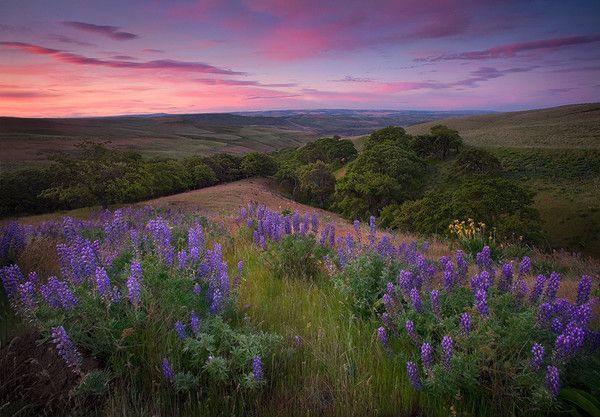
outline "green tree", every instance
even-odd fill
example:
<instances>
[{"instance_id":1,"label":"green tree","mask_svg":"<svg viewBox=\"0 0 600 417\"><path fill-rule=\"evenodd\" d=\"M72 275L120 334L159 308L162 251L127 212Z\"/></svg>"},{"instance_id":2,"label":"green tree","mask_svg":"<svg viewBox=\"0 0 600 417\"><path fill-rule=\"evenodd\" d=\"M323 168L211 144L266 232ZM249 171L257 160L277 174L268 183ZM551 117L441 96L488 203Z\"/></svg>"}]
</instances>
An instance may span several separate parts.
<instances>
[{"instance_id":1,"label":"green tree","mask_svg":"<svg viewBox=\"0 0 600 417\"><path fill-rule=\"evenodd\" d=\"M454 162L453 169L456 173L464 175L490 175L488 176L499 175L502 171L502 166L499 160L493 155L483 150L475 148L466 148L461 151Z\"/></svg>"},{"instance_id":2,"label":"green tree","mask_svg":"<svg viewBox=\"0 0 600 417\"><path fill-rule=\"evenodd\" d=\"M317 161L317 162L304 166L300 171L300 190L310 201L314 201L321 207L325 207L326 203L334 193L336 180L328 166L323 161Z\"/></svg>"},{"instance_id":3,"label":"green tree","mask_svg":"<svg viewBox=\"0 0 600 417\"><path fill-rule=\"evenodd\" d=\"M54 163L52 168L55 173L55 180L52 186L41 192L41 197L55 199L59 201L80 205L84 204L100 204L104 208L118 199L118 191L123 185L123 178L128 178L137 168L139 159L137 154L130 152L126 153L107 148L104 143L88 142L77 145L80 151L78 156L69 155L65 153L61 153L53 157Z\"/></svg>"},{"instance_id":4,"label":"green tree","mask_svg":"<svg viewBox=\"0 0 600 417\"><path fill-rule=\"evenodd\" d=\"M277 162L271 155L256 152L247 154L242 157L240 167L242 172L245 177L263 176L264 177L274 175L277 171Z\"/></svg>"},{"instance_id":5,"label":"green tree","mask_svg":"<svg viewBox=\"0 0 600 417\"><path fill-rule=\"evenodd\" d=\"M223 153L220 153L203 158L203 161L213 170L217 177L219 183L236 181L243 178L241 167L241 158L237 156Z\"/></svg>"}]
</instances>

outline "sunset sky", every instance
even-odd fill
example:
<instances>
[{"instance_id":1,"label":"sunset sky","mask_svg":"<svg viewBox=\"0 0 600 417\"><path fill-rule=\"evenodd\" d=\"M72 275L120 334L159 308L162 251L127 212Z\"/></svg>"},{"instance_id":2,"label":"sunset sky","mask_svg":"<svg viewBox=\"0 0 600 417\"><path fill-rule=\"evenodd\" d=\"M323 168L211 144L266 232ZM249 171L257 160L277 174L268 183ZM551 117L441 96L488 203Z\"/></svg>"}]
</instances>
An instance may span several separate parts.
<instances>
[{"instance_id":1,"label":"sunset sky","mask_svg":"<svg viewBox=\"0 0 600 417\"><path fill-rule=\"evenodd\" d=\"M159 113L179 113L282 109L340 108L359 109L475 109L506 110L548 107L562 104L600 101L600 0L572 1L335 0L141 1L42 0L0 0L0 115L39 117Z\"/></svg>"}]
</instances>

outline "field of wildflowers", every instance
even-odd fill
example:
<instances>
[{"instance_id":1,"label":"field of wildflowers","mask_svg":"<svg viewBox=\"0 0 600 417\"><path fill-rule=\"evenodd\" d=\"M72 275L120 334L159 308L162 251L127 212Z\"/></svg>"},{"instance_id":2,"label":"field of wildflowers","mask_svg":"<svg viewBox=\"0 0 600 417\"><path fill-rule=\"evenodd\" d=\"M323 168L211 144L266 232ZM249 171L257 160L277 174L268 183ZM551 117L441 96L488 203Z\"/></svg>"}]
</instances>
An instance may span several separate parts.
<instances>
[{"instance_id":1,"label":"field of wildflowers","mask_svg":"<svg viewBox=\"0 0 600 417\"><path fill-rule=\"evenodd\" d=\"M377 231L375 217L366 226L355 220L353 232L341 236L334 223L324 223L316 213L278 212L252 202L241 208L233 225L211 221L192 212L146 208L127 208L100 212L84 220L69 218L32 225L9 222L0 235L0 274L6 305L1 317L13 325L3 327L0 364L0 414L15 415L412 415L543 415L566 412L595 415L600 394L600 335L596 322L598 278L584 274L572 299L558 298L561 273L534 276L530 257L498 258L486 244L475 254L461 250L435 258L427 241L399 242L393 236ZM18 342L25 330L35 334L35 345L47 347L66 375L53 396L41 395L30 381L43 376L14 373ZM34 249L50 247L50 255Z\"/></svg>"}]
</instances>

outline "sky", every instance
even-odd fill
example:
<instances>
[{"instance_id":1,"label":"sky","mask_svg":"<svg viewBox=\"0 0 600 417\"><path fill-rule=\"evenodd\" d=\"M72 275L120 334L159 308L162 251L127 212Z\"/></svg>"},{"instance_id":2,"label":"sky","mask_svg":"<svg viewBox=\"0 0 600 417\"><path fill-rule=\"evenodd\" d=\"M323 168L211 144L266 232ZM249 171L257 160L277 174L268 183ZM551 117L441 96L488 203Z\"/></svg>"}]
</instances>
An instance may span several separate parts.
<instances>
[{"instance_id":1,"label":"sky","mask_svg":"<svg viewBox=\"0 0 600 417\"><path fill-rule=\"evenodd\" d=\"M67 117L129 114L218 112L281 109L381 109L464 110L471 109L505 111L600 101L600 1L406 0L181 0L162 1L22 0L0 0L0 116Z\"/></svg>"}]
</instances>

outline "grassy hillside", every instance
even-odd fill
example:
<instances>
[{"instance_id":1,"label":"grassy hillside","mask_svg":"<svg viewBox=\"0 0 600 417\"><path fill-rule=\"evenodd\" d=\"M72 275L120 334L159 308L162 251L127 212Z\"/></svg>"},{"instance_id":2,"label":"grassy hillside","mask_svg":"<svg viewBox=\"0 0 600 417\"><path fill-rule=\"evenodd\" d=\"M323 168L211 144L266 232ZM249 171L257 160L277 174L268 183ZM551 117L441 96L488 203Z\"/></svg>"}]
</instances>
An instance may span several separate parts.
<instances>
[{"instance_id":1,"label":"grassy hillside","mask_svg":"<svg viewBox=\"0 0 600 417\"><path fill-rule=\"evenodd\" d=\"M447 119L408 127L407 131L412 134L422 134L439 122L459 131L466 143L486 149L499 158L508 177L519 179L536 191L536 206L542 217L552 246L561 246L597 256L600 252L600 139L600 104L581 104L546 109Z\"/></svg>"},{"instance_id":2,"label":"grassy hillside","mask_svg":"<svg viewBox=\"0 0 600 417\"><path fill-rule=\"evenodd\" d=\"M428 132L430 127L436 124L444 124L459 131L467 143L479 146L510 147L521 147L580 148L585 149L592 148L596 149L600 148L600 103L563 106L546 109L473 116L447 119L411 126L406 130L411 134L420 134Z\"/></svg>"},{"instance_id":3,"label":"grassy hillside","mask_svg":"<svg viewBox=\"0 0 600 417\"><path fill-rule=\"evenodd\" d=\"M394 111L381 112L342 110L334 111L290 111L225 114L151 115L96 118L44 119L0 117L0 143L4 150L0 155L0 163L3 170L19 169L26 165L43 163L50 152L60 150L67 151L83 140L109 140L116 147L136 150L149 157L155 156L181 158L193 154L207 155L222 152L241 154L251 152L266 152L297 146L324 135L347 135L364 134L388 125L408 125L458 115L468 114L468 112Z\"/></svg>"}]
</instances>

